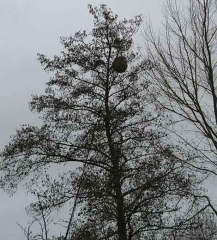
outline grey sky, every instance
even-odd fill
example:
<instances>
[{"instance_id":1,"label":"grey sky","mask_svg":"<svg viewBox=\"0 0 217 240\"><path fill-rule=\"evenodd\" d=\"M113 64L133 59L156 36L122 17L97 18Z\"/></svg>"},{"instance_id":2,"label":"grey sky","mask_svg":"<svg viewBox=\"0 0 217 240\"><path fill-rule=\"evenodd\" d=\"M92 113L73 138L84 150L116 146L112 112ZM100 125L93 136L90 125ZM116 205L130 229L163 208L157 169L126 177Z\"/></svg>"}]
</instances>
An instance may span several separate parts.
<instances>
[{"instance_id":1,"label":"grey sky","mask_svg":"<svg viewBox=\"0 0 217 240\"><path fill-rule=\"evenodd\" d=\"M43 93L49 75L44 73L39 63L38 64L36 53L42 53L51 56L60 52L61 48L59 41L60 36L68 36L78 30L91 29L92 23L92 19L87 10L87 4L97 5L104 3L111 7L114 13L116 13L122 18L124 17L129 18L141 13L146 18L150 16L155 25L161 21L161 8L162 0L104 0L104 2L97 0L0 0L0 81L0 107L1 111L0 126L0 131L1 135L0 142L1 151L4 145L8 143L10 135L14 133L21 123L39 124L38 116L31 113L28 108L28 103L32 94ZM14 240L25 239L15 221L17 221L24 225L27 220L24 209L32 199L31 195L27 197L21 189L13 198L9 198L5 193L1 191L0 196L0 239L9 240Z\"/></svg>"}]
</instances>

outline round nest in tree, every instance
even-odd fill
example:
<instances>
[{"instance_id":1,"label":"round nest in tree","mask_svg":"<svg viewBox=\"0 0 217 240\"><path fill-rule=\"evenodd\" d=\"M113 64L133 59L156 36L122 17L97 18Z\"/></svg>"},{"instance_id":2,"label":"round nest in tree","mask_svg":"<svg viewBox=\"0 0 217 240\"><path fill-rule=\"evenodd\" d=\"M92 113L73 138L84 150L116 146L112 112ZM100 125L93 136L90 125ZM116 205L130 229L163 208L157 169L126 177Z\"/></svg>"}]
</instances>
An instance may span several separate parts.
<instances>
[{"instance_id":1,"label":"round nest in tree","mask_svg":"<svg viewBox=\"0 0 217 240\"><path fill-rule=\"evenodd\" d=\"M122 73L126 71L127 67L127 60L124 56L120 56L116 58L115 59L112 65L112 66L114 70L115 71L119 73Z\"/></svg>"}]
</instances>

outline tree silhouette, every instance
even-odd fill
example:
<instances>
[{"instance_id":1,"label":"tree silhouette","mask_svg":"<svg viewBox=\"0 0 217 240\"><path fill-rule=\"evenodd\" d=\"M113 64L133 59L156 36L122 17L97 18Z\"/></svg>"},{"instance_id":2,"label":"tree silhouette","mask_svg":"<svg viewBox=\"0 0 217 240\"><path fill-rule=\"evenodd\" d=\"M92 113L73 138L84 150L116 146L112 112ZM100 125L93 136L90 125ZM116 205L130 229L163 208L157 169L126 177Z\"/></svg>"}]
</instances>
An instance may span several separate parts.
<instances>
[{"instance_id":1,"label":"tree silhouette","mask_svg":"<svg viewBox=\"0 0 217 240\"><path fill-rule=\"evenodd\" d=\"M172 145L165 129L171 124L169 118L156 102L156 94L151 81L142 79L143 72L151 67L150 62L143 59L133 45L133 37L139 29L142 21L141 16L137 16L133 19L118 21L118 17L105 5L95 8L89 5L89 10L94 19L94 29L89 33L82 31L76 32L74 36L62 39L64 50L60 55L51 59L39 53L39 60L46 71L53 73L49 81L44 95L31 97L30 110L40 114L43 121L42 127L24 125L18 130L2 153L1 169L3 174L1 185L6 189L16 189L18 183L29 176L30 180L28 187L32 193L39 196L44 208L59 208L66 203L75 201L77 208L73 210L71 219L68 224L68 230L65 239L115 239L123 240L138 239L145 239L148 233L163 228L174 228L173 214L180 212L187 219L190 215L195 203L192 193L196 193L199 180L192 169L185 167L187 161L194 161L194 155L187 155L177 146ZM67 171L55 178L49 175L49 167L53 165L67 167ZM81 164L76 171L72 171L74 161ZM37 202L34 206L37 212Z\"/></svg>"},{"instance_id":2,"label":"tree silhouette","mask_svg":"<svg viewBox=\"0 0 217 240\"><path fill-rule=\"evenodd\" d=\"M147 51L153 66L147 73L155 83L160 95L164 96L164 101L161 101L161 105L175 115L179 126L176 129L175 135L179 135L180 140L198 152L203 157L203 161L199 161L194 165L199 171L203 170L211 174L216 175L216 160L217 138L216 130L217 116L217 110L216 73L216 43L217 29L216 20L217 6L215 0L191 0L186 4L181 1L176 1L166 0L164 8L165 18L164 25L161 29L161 33L158 37L150 25L146 29L144 34L146 41ZM184 135L177 131L178 128L186 129ZM180 128L180 121L184 124Z\"/></svg>"}]
</instances>

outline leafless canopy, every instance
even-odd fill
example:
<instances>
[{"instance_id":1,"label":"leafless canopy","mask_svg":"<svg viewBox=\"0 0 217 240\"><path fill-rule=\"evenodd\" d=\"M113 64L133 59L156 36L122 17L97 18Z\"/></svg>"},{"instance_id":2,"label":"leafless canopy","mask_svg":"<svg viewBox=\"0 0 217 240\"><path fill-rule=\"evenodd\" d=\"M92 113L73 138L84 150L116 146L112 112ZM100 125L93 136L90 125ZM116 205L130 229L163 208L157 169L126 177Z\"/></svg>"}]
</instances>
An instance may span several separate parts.
<instances>
[{"instance_id":1,"label":"leafless canopy","mask_svg":"<svg viewBox=\"0 0 217 240\"><path fill-rule=\"evenodd\" d=\"M217 23L216 0L198 0L182 1L166 0L164 7L164 24L162 30L157 37L150 24L147 24L144 35L146 40L146 44L149 57L152 61L153 68L149 71L149 75L163 97L162 105L190 125L188 133L188 138L183 138L187 143L200 151L201 154L212 163L212 173L215 173L216 166L217 132L217 93L216 89L217 59ZM197 138L194 146L193 144L193 138Z\"/></svg>"}]
</instances>

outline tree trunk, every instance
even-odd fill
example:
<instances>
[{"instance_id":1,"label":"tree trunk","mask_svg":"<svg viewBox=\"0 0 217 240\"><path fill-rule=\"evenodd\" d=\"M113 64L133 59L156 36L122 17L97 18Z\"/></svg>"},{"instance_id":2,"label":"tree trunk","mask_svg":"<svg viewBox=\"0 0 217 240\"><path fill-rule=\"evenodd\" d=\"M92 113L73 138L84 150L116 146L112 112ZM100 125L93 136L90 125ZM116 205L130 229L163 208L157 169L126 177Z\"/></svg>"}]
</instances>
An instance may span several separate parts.
<instances>
[{"instance_id":1,"label":"tree trunk","mask_svg":"<svg viewBox=\"0 0 217 240\"><path fill-rule=\"evenodd\" d=\"M127 240L127 236L126 223L124 207L124 200L121 187L121 171L119 167L119 161L120 157L117 153L116 148L114 144L114 142L112 138L110 124L111 114L109 106L109 75L110 71L109 69L111 53L111 46L109 49L107 68L106 84L105 99L105 117L104 122L105 120L106 136L107 136L111 159L113 168L112 171L112 184L115 191L116 198L117 212L117 223L119 240Z\"/></svg>"},{"instance_id":2,"label":"tree trunk","mask_svg":"<svg viewBox=\"0 0 217 240\"><path fill-rule=\"evenodd\" d=\"M114 171L114 187L116 194L117 212L118 216L117 217L117 222L118 230L119 240L127 240L126 222L125 216L124 205L124 201L121 187L120 178L120 174L117 172L116 174ZM117 170L118 172L118 169L116 169Z\"/></svg>"}]
</instances>

